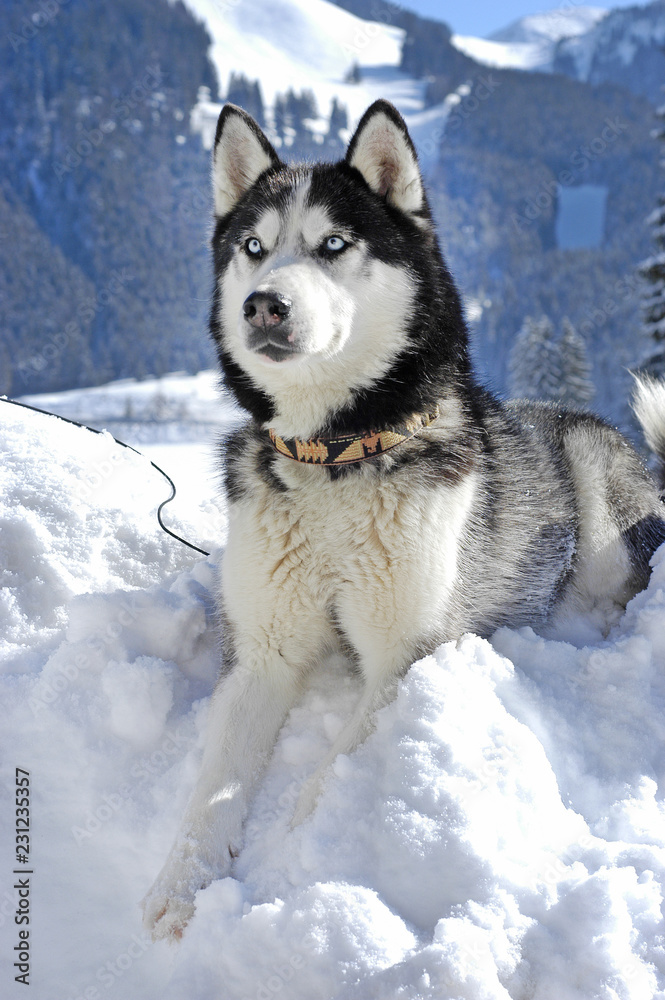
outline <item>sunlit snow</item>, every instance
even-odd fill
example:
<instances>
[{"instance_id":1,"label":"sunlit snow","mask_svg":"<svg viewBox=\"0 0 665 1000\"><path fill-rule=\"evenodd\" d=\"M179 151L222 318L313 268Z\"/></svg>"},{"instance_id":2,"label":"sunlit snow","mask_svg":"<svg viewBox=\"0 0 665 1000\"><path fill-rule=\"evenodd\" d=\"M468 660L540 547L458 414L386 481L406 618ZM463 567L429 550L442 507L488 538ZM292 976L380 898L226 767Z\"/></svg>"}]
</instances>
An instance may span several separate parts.
<instances>
[{"instance_id":1,"label":"sunlit snow","mask_svg":"<svg viewBox=\"0 0 665 1000\"><path fill-rule=\"evenodd\" d=\"M232 875L199 893L196 915L179 946L151 945L142 930L138 905L165 857L196 775L208 701L220 659L212 594L228 523L212 474L215 436L238 416L222 403L204 441L201 417L214 409L211 375L155 380L66 395L62 407L100 423L113 405L130 412L150 455L149 426L180 493L167 523L212 554L202 558L159 530L154 511L169 490L148 461L96 434L0 402L1 738L3 805L0 811L2 869L7 877L15 866L13 793L15 767L30 771L32 792L32 997L36 1000L120 999L293 1000L591 999L665 997L665 964L662 881L665 868L664 751L665 743L665 547L656 554L650 588L634 599L612 637L582 646L503 629L489 642L471 636L445 645L410 668L393 703L380 713L376 732L353 755L337 759L313 817L292 831L289 824L300 787L330 745L358 698L358 680L339 657L322 664L283 729L248 818L244 848ZM0 907L3 997L28 995L13 979L15 891L6 889ZM150 420L152 398L167 414L166 425Z\"/></svg>"}]
</instances>

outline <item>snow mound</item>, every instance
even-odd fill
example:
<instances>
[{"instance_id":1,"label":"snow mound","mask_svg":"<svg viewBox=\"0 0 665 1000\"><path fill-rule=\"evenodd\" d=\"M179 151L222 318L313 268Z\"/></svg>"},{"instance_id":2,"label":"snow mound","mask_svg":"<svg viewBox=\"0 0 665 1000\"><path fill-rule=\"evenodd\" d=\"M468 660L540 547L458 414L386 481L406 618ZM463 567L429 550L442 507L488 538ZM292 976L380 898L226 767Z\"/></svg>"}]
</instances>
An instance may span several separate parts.
<instances>
[{"instance_id":1,"label":"snow mound","mask_svg":"<svg viewBox=\"0 0 665 1000\"><path fill-rule=\"evenodd\" d=\"M219 659L213 600L219 550L203 560L158 530L153 509L163 497L159 478L146 461L130 453L115 462L112 439L0 403L0 572L3 576L0 687L2 785L0 945L5 997L23 996L11 958L16 943L14 774L17 766L31 772L31 996L37 1000L97 1000L115 997L215 1000L313 1000L499 1000L665 999L665 929L661 912L665 866L665 546L656 554L650 587L634 599L610 639L583 647L541 638L529 629L498 631L491 643L469 635L414 664L369 739L354 754L337 758L313 816L293 831L289 825L300 788L339 732L359 695L358 681L340 657L323 664L284 726L248 819L245 842L233 876L198 893L196 914L179 947L150 944L141 927L138 904L164 860L197 773L208 701ZM207 498L179 529L212 534ZM223 543L224 512L214 524Z\"/></svg>"}]
</instances>

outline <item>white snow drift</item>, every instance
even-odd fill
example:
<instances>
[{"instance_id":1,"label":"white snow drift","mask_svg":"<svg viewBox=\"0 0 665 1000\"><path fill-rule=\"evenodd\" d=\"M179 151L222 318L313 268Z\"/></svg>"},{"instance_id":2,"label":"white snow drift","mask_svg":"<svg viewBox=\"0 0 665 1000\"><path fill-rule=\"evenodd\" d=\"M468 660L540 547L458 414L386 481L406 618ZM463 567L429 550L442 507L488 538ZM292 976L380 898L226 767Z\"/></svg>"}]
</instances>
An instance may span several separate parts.
<instances>
[{"instance_id":1,"label":"white snow drift","mask_svg":"<svg viewBox=\"0 0 665 1000\"><path fill-rule=\"evenodd\" d=\"M206 560L159 531L154 514L168 490L147 461L87 431L0 403L0 571L2 760L0 934L3 998L28 995L13 969L16 934L14 774L17 767L31 772L30 996L35 1000L120 997L207 1000L397 1000L506 1000L650 1000L665 997L665 929L662 916L665 833L663 790L665 731L665 547L656 554L650 587L633 601L613 636L584 647L541 639L530 630L500 630L490 643L470 635L413 665L394 703L380 713L377 730L355 754L337 760L315 814L293 832L288 826L299 789L345 721L358 694L357 682L340 659L325 663L287 720L250 816L235 874L198 893L197 914L178 948L147 942L137 905L164 860L196 772L207 705L219 658L211 593L227 523L205 476L198 477L200 503L172 526L214 553ZM187 449L171 452L184 463Z\"/></svg>"}]
</instances>

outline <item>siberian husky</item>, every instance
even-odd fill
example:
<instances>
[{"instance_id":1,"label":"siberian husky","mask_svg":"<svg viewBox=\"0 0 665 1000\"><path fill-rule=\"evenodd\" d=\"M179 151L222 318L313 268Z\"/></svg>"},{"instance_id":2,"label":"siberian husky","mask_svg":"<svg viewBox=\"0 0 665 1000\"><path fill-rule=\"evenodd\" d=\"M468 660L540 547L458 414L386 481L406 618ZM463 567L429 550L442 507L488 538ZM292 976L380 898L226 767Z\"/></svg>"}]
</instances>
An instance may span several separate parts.
<instances>
[{"instance_id":1,"label":"siberian husky","mask_svg":"<svg viewBox=\"0 0 665 1000\"><path fill-rule=\"evenodd\" d=\"M229 872L242 843L242 820L283 721L326 652L341 647L353 658L365 684L356 711L299 797L293 823L303 820L314 806L322 778L337 754L351 751L371 731L374 712L392 698L398 681L414 660L469 631L488 637L497 627L529 625L546 633L583 614L606 630L648 578L650 557L665 537L665 506L639 458L619 433L590 415L523 400L505 405L478 386L472 371L460 298L440 252L412 141L396 108L380 99L364 113L343 161L333 164L285 166L255 121L238 108L227 104L219 117L213 157L215 286L210 325L226 385L250 417L227 444L225 466L231 528L221 570L219 603L224 629L224 670L212 698L201 772L173 849L143 904L146 924L156 938L179 937L193 913L195 891ZM637 413L652 448L665 460L665 386L641 381L637 390Z\"/></svg>"}]
</instances>

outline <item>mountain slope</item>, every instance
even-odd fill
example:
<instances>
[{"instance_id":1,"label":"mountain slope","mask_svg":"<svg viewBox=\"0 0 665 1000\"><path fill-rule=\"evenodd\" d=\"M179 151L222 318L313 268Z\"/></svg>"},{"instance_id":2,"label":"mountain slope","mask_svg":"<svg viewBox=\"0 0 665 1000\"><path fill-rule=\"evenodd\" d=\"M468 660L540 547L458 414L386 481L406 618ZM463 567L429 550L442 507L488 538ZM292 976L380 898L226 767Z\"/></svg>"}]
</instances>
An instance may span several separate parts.
<instances>
[{"instance_id":1,"label":"mountain slope","mask_svg":"<svg viewBox=\"0 0 665 1000\"><path fill-rule=\"evenodd\" d=\"M554 43L563 38L572 37L586 33L607 15L607 9L599 7L560 7L526 16L491 34L490 39L501 42L509 42L530 43L546 41Z\"/></svg>"},{"instance_id":2,"label":"mountain slope","mask_svg":"<svg viewBox=\"0 0 665 1000\"><path fill-rule=\"evenodd\" d=\"M202 83L215 90L214 70L206 58L209 37L180 2L168 4L161 0L117 0L105 6L86 0L62 8L39 29L25 16L25 5L13 0L0 5L0 33L5 40L0 87L0 172L19 236L3 248L13 288L22 287L33 270L22 220L25 212L67 263L53 289L60 306L43 317L44 325L54 322L58 339L79 319L79 306L86 305L86 351L61 352L30 384L21 377L23 353L15 348L16 326L22 323L21 341L45 332L29 304L20 320L12 315L12 329L0 325L0 350L9 350L13 393L69 387L131 375L183 369L196 370L208 361L207 315L208 281L206 239L209 170L197 137L189 135L187 116ZM85 276L89 291L81 292L78 274ZM32 298L43 301L42 289Z\"/></svg>"},{"instance_id":3,"label":"mountain slope","mask_svg":"<svg viewBox=\"0 0 665 1000\"><path fill-rule=\"evenodd\" d=\"M562 39L585 34L608 14L604 8L592 7L567 8L561 7L549 11L527 16L490 35L488 39L454 35L453 44L466 54L481 62L497 67L550 70L557 43Z\"/></svg>"},{"instance_id":4,"label":"mountain slope","mask_svg":"<svg viewBox=\"0 0 665 1000\"><path fill-rule=\"evenodd\" d=\"M520 19L486 39L454 35L451 41L461 52L488 66L560 73L596 86L603 83L617 84L655 103L660 101L662 85L665 81L665 1L657 0L649 5L621 8L609 11L598 7L557 8Z\"/></svg>"},{"instance_id":5,"label":"mountain slope","mask_svg":"<svg viewBox=\"0 0 665 1000\"><path fill-rule=\"evenodd\" d=\"M553 70L596 85L607 82L618 84L656 103L660 101L662 94L661 89L665 81L665 2L659 1L646 6L623 8L612 11L589 31L575 38L563 39L556 44L552 62Z\"/></svg>"},{"instance_id":6,"label":"mountain slope","mask_svg":"<svg viewBox=\"0 0 665 1000\"><path fill-rule=\"evenodd\" d=\"M221 5L214 0L186 0L187 6L205 25L212 39L210 56L217 70L220 88L225 87L231 71L241 72L250 79L259 81L265 102L272 104L277 93L283 93L289 88L300 90L304 87L314 90L322 114L326 114L333 97L338 97L348 106L351 118L357 118L374 94L373 81L394 92L393 82L400 77L399 68L404 31L389 24L366 22L327 0L255 0L250 4L245 3ZM355 63L361 65L369 78L356 85L344 81Z\"/></svg>"}]
</instances>

